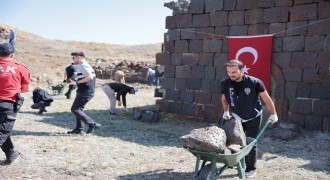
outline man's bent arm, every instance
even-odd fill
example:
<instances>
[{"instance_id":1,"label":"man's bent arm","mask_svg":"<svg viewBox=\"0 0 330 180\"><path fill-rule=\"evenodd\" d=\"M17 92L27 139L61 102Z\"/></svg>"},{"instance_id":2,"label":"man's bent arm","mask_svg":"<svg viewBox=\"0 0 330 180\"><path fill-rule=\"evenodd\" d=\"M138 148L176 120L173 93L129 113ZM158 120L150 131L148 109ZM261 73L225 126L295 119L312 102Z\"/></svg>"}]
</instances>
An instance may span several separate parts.
<instances>
[{"instance_id":1,"label":"man's bent arm","mask_svg":"<svg viewBox=\"0 0 330 180\"><path fill-rule=\"evenodd\" d=\"M224 111L229 111L229 105L226 99L224 94L222 94L221 101L223 108Z\"/></svg>"},{"instance_id":2,"label":"man's bent arm","mask_svg":"<svg viewBox=\"0 0 330 180\"><path fill-rule=\"evenodd\" d=\"M27 84L22 84L21 87L21 93L29 92L29 85Z\"/></svg>"},{"instance_id":3,"label":"man's bent arm","mask_svg":"<svg viewBox=\"0 0 330 180\"><path fill-rule=\"evenodd\" d=\"M276 111L275 106L272 100L267 92L268 91L264 91L264 92L259 93L260 96L264 102L266 106L272 115L273 114L277 114Z\"/></svg>"}]
</instances>

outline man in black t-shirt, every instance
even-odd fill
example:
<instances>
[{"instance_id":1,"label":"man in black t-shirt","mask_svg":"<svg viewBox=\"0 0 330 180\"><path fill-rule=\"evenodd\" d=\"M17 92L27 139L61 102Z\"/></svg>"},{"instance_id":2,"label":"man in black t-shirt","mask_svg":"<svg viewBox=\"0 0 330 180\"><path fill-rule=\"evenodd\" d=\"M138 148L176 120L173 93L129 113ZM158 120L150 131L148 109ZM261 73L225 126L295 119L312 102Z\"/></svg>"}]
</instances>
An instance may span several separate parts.
<instances>
[{"instance_id":1,"label":"man in black t-shirt","mask_svg":"<svg viewBox=\"0 0 330 180\"><path fill-rule=\"evenodd\" d=\"M242 122L243 129L247 137L256 138L259 132L259 127L261 122L262 112L262 107L261 102L259 96L263 100L271 115L269 118L274 124L278 119L275 107L273 102L266 90L264 85L262 81L252 76L244 75L242 62L238 60L232 60L225 64L227 72L229 77L221 81L221 90L222 94L221 101L224 111L223 118L225 119L229 116L230 112L234 118ZM255 145L245 159L246 161L246 177L252 177L256 174L256 170L257 152L256 146Z\"/></svg>"}]
</instances>

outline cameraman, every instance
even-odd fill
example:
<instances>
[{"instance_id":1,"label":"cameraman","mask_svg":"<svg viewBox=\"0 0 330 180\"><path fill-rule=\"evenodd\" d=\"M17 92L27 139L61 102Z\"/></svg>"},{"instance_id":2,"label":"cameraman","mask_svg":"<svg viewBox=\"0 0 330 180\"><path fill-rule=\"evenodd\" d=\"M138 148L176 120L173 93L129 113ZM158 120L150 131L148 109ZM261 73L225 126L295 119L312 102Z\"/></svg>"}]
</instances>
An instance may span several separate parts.
<instances>
[{"instance_id":1,"label":"cameraman","mask_svg":"<svg viewBox=\"0 0 330 180\"><path fill-rule=\"evenodd\" d=\"M28 69L24 66L14 62L13 60L15 51L14 47L8 43L2 43L0 46L0 109L0 144L2 151L6 154L6 159L4 162L5 165L9 165L18 157L20 153L16 150L14 148L11 138L11 132L13 128L16 119L17 107L17 94L27 92L29 91L30 80L29 73Z\"/></svg>"}]
</instances>

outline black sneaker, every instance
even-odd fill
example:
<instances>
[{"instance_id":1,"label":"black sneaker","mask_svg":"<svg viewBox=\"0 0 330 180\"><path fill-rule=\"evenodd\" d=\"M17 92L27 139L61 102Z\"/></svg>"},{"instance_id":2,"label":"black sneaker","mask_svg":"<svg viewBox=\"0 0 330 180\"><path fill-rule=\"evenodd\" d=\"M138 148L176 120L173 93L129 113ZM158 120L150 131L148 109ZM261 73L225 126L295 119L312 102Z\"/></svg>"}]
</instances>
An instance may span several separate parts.
<instances>
[{"instance_id":1,"label":"black sneaker","mask_svg":"<svg viewBox=\"0 0 330 180\"><path fill-rule=\"evenodd\" d=\"M110 115L115 115L117 114L110 111Z\"/></svg>"},{"instance_id":2,"label":"black sneaker","mask_svg":"<svg viewBox=\"0 0 330 180\"><path fill-rule=\"evenodd\" d=\"M93 133L95 130L96 129L101 127L101 124L95 123L92 125L90 125L88 131L85 133L88 134Z\"/></svg>"},{"instance_id":3,"label":"black sneaker","mask_svg":"<svg viewBox=\"0 0 330 180\"><path fill-rule=\"evenodd\" d=\"M81 135L86 133L81 129L74 129L71 131L66 132L69 134L80 134Z\"/></svg>"},{"instance_id":4,"label":"black sneaker","mask_svg":"<svg viewBox=\"0 0 330 180\"><path fill-rule=\"evenodd\" d=\"M16 150L12 151L11 153L7 154L6 155L6 160L4 161L4 165L9 165L14 162L14 161L20 154L20 152Z\"/></svg>"}]
</instances>

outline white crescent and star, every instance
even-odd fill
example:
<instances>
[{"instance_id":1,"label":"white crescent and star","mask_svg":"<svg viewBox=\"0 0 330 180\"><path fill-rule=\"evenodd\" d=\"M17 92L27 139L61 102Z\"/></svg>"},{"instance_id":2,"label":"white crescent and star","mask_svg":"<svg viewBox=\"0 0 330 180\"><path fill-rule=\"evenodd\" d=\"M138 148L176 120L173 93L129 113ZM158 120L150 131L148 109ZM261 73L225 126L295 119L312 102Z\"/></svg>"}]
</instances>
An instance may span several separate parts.
<instances>
[{"instance_id":1,"label":"white crescent and star","mask_svg":"<svg viewBox=\"0 0 330 180\"><path fill-rule=\"evenodd\" d=\"M256 63L258 59L258 52L256 51L257 50L251 47L244 47L240 49L239 49L236 54L235 59L239 59L239 56L244 53L247 52L251 53L254 57L254 61L253 61L252 65ZM243 73L248 74L248 70L251 68L248 68L245 64L243 68Z\"/></svg>"}]
</instances>

